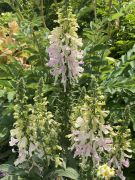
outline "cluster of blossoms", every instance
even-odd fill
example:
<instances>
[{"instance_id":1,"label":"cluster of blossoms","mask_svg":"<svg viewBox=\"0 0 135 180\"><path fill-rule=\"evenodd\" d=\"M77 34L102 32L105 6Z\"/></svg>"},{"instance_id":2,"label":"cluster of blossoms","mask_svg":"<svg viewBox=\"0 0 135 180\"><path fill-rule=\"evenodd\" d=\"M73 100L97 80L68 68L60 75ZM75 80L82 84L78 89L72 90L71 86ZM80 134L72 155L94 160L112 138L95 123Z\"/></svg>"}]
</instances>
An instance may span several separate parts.
<instances>
[{"instance_id":1,"label":"cluster of blossoms","mask_svg":"<svg viewBox=\"0 0 135 180\"><path fill-rule=\"evenodd\" d=\"M132 157L131 152L132 154L131 145L131 138L130 140L131 133L130 129L124 126L123 127L119 126L114 126L113 129L113 133L112 131L111 135L113 139L113 146L111 150L110 159L108 162L109 165L114 167L116 170L116 174L123 180L127 179L124 177L122 169L125 167L126 168L128 168L130 163L129 162L129 158L131 158Z\"/></svg>"},{"instance_id":2,"label":"cluster of blossoms","mask_svg":"<svg viewBox=\"0 0 135 180\"><path fill-rule=\"evenodd\" d=\"M48 49L49 55L50 60L49 58L48 66L52 68L51 73L55 78L55 83L58 79L60 75L61 77L61 83L62 83L64 87L64 91L66 91L66 86L69 79L69 82L77 81L78 77L83 70L84 69L80 66L84 63L82 62L83 56L83 52L80 48L82 47L82 39L78 38L77 32L78 28L78 26L76 18L74 14L72 14L72 10L70 6L66 11L66 13L61 11L63 11L64 10L59 10L58 15L58 21L59 27L54 28L51 33L49 37L50 43L50 45Z\"/></svg>"},{"instance_id":3,"label":"cluster of blossoms","mask_svg":"<svg viewBox=\"0 0 135 180\"><path fill-rule=\"evenodd\" d=\"M27 97L24 95L22 100L20 94L17 98L17 103L15 106L15 110L14 117L16 121L14 124L14 129L11 130L11 135L10 146L17 147L18 155L18 157L14 163L16 166L27 167L31 169L36 166L40 171L40 172L42 176L42 171L44 167L45 166L49 166L50 162L55 162L55 166L60 165L62 159L59 157L59 153L56 154L56 150L58 153L60 149L62 148L58 146L58 133L57 128L58 130L59 124L55 121L54 121L52 113L47 110L47 103L48 105L47 99L42 97L42 92L37 92L34 99L34 105L29 105L25 104L26 102ZM19 93L21 94L22 91L21 89Z\"/></svg>"},{"instance_id":4,"label":"cluster of blossoms","mask_svg":"<svg viewBox=\"0 0 135 180\"><path fill-rule=\"evenodd\" d=\"M121 131L118 126L112 128L110 125L106 125L104 120L107 116L109 112L104 110L103 108L105 104L104 97L98 88L95 97L91 95L91 96L86 95L82 103L73 108L73 112L71 116L71 122L73 126L72 130L72 134L70 135L72 144L71 150L74 150L74 157L78 156L83 159L86 158L85 162L92 161L93 168L98 169L97 177L101 175L101 178L109 179L110 177L115 175L119 177L123 180L125 180L122 169L129 166L129 161L128 158L132 157L127 154L132 152L131 151L129 136L131 136L128 129L126 133ZM101 172L103 168L102 164L107 164L107 169Z\"/></svg>"},{"instance_id":5,"label":"cluster of blossoms","mask_svg":"<svg viewBox=\"0 0 135 180\"><path fill-rule=\"evenodd\" d=\"M107 111L101 109L101 108L104 104L103 97L105 96L101 95L100 97L100 101L98 98L96 101L96 107L92 105L95 100L94 98L87 95L85 97L85 102L75 108L71 117L71 119L73 122L72 136L73 144L72 149L76 150L75 151L75 157L78 156L85 156L86 158L91 157L93 162L93 166L95 166L100 163L101 159L101 155L105 152L104 151L110 152L112 145L112 140L109 134L112 129L109 125L105 125L104 122L104 118L108 115ZM77 118L75 117L78 116Z\"/></svg>"}]
</instances>

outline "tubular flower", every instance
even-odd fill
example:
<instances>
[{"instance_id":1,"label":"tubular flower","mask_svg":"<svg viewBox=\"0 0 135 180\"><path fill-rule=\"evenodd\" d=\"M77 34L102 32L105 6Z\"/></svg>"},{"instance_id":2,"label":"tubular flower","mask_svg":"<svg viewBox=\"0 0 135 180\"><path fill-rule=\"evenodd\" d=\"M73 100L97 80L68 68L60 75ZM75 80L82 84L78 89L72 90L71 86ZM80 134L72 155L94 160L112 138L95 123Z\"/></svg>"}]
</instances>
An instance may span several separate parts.
<instances>
[{"instance_id":1,"label":"tubular flower","mask_svg":"<svg viewBox=\"0 0 135 180\"><path fill-rule=\"evenodd\" d=\"M80 50L83 44L82 43L82 39L78 38L78 36L76 32L78 30L78 26L75 15L73 14L72 13L71 7L67 9L67 11L66 15L59 10L58 15L58 21L59 27L54 28L51 33L49 37L50 43L50 45L48 49L49 55L50 60L49 58L48 66L52 68L51 73L55 78L55 84L58 79L60 75L61 79L61 83L62 83L64 87L64 91L66 91L67 80L68 82L68 79L70 83L74 81L77 81L78 77L83 70L84 69L80 66L84 63L82 62L83 56L83 51Z\"/></svg>"}]
</instances>

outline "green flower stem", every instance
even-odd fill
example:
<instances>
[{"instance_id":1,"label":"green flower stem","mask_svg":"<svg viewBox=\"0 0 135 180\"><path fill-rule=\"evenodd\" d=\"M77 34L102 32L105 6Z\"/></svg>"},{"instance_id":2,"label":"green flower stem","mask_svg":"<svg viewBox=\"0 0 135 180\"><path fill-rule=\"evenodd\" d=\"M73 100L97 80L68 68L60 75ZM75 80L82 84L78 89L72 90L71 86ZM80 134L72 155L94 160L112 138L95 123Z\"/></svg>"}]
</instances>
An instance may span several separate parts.
<instances>
[{"instance_id":1,"label":"green flower stem","mask_svg":"<svg viewBox=\"0 0 135 180\"><path fill-rule=\"evenodd\" d=\"M45 21L44 10L44 6L45 6L44 4L44 0L41 0L41 16L44 28L47 28Z\"/></svg>"}]
</instances>

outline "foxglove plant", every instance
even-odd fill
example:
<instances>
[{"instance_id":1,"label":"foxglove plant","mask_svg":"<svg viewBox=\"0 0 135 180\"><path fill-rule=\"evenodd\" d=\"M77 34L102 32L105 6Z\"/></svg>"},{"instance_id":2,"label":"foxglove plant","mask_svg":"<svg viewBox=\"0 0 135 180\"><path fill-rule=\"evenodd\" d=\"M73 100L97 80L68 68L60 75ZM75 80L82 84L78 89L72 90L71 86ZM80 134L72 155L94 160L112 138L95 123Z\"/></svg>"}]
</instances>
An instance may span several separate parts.
<instances>
[{"instance_id":1,"label":"foxglove plant","mask_svg":"<svg viewBox=\"0 0 135 180\"><path fill-rule=\"evenodd\" d=\"M77 32L78 28L78 26L76 18L72 11L71 7L70 7L66 10L66 14L62 8L58 12L58 19L57 24L58 22L59 26L53 29L50 36L49 35L50 45L48 49L49 55L49 59L48 66L52 68L51 70L51 74L55 77L55 82L57 81L60 76L61 78L61 83L62 83L64 87L64 91L66 91L67 82L69 81L70 83L77 80L83 70L84 69L80 66L83 64L82 58L83 60L83 52L81 49L82 45L82 39L78 38Z\"/></svg>"},{"instance_id":2,"label":"foxglove plant","mask_svg":"<svg viewBox=\"0 0 135 180\"><path fill-rule=\"evenodd\" d=\"M26 111L26 107L25 105L27 101L27 98L25 94L26 93L24 80L22 79L20 79L19 83L18 81L18 86L16 96L16 103L14 107L14 117L16 120L13 126L15 127L10 131L11 137L9 144L13 147L17 146L18 148L18 157L14 163L16 165L23 163L27 158L28 153L27 148L28 141L27 138L27 133L26 131L28 123L27 119L28 115L28 111ZM14 149L13 150L14 152Z\"/></svg>"},{"instance_id":3,"label":"foxglove plant","mask_svg":"<svg viewBox=\"0 0 135 180\"><path fill-rule=\"evenodd\" d=\"M132 156L131 144L131 140L130 138L131 134L130 129L126 128L128 127L114 126L113 129L113 133L112 131L111 135L113 139L113 146L110 153L110 160L108 162L109 165L114 167L116 171L116 175L121 179L124 180L126 179L124 175L123 174L123 170L121 169L125 168L123 167L128 168L130 164L129 161L129 160Z\"/></svg>"},{"instance_id":4,"label":"foxglove plant","mask_svg":"<svg viewBox=\"0 0 135 180\"><path fill-rule=\"evenodd\" d=\"M82 156L86 158L91 157L94 168L95 167L101 162L102 158L104 152L109 152L111 151L112 143L113 143L112 139L109 135L109 134L112 130L112 129L109 125L105 125L104 123L104 119L107 115L109 113L101 108L104 104L103 95L100 95L100 101L97 97L96 99L87 95L85 97L84 103L76 107L75 108L71 117L72 122L75 122L73 123L74 129L73 127L71 137L73 145L71 149L74 150L74 156ZM96 107L93 106L93 102L95 102L96 106ZM76 116L77 114L78 118L76 119L75 115Z\"/></svg>"},{"instance_id":5,"label":"foxglove plant","mask_svg":"<svg viewBox=\"0 0 135 180\"><path fill-rule=\"evenodd\" d=\"M42 177L43 169L44 169L50 165L50 162L54 162L56 166L60 165L62 159L59 156L59 155L61 148L58 144L58 130L59 124L55 121L54 121L52 113L47 110L47 106L48 102L46 98L43 97L43 80L41 79L39 83L39 87L35 95L34 101L34 105L30 104L27 104L27 98L25 94L25 92L24 81L21 79L18 86L18 90L16 100L15 110L14 117L15 118L14 129L11 130L11 135L10 146L15 147L17 147L18 151L18 157L15 162L14 164L17 166L31 170L33 167L37 167L39 170Z\"/></svg>"},{"instance_id":6,"label":"foxglove plant","mask_svg":"<svg viewBox=\"0 0 135 180\"><path fill-rule=\"evenodd\" d=\"M73 108L73 112L71 115L71 121L72 127L71 132L72 132L69 136L71 139L72 147L71 145L71 150L74 151L74 157L78 157L84 161L86 165L91 164L93 171L94 176L108 180L114 176L118 176L120 179L125 180L123 173L123 167L129 167L129 159L131 156L130 133L129 130L123 131L121 127L117 126L111 126L105 123L105 119L109 113L109 112L104 109L105 103L105 99L100 89L96 88L93 92L91 90L90 95L86 95L83 101ZM106 167L106 169L103 168Z\"/></svg>"}]
</instances>

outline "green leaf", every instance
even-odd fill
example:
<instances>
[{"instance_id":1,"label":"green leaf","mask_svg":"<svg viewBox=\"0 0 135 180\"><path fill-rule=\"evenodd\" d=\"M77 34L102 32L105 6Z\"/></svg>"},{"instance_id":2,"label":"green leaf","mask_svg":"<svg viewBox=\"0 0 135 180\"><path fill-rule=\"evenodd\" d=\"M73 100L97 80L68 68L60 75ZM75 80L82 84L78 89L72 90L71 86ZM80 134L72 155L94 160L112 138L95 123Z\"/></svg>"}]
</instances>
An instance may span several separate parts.
<instances>
[{"instance_id":1,"label":"green leaf","mask_svg":"<svg viewBox=\"0 0 135 180\"><path fill-rule=\"evenodd\" d=\"M23 176L26 175L25 171L24 170L13 166L14 165L8 164L4 164L0 165L0 170L9 174L10 175L14 175L19 178L19 177L23 175Z\"/></svg>"},{"instance_id":2,"label":"green leaf","mask_svg":"<svg viewBox=\"0 0 135 180\"><path fill-rule=\"evenodd\" d=\"M118 19L124 15L122 12L118 12L120 13L113 14L109 20L110 21Z\"/></svg>"},{"instance_id":3,"label":"green leaf","mask_svg":"<svg viewBox=\"0 0 135 180\"><path fill-rule=\"evenodd\" d=\"M15 95L16 92L14 91L10 91L12 92L8 92L7 96L8 100L8 102L10 102L14 99Z\"/></svg>"},{"instance_id":4,"label":"green leaf","mask_svg":"<svg viewBox=\"0 0 135 180\"><path fill-rule=\"evenodd\" d=\"M79 175L77 171L72 168L68 167L70 168L56 170L55 173L57 175L61 177L65 177L70 178L74 180L75 180L79 179Z\"/></svg>"},{"instance_id":5,"label":"green leaf","mask_svg":"<svg viewBox=\"0 0 135 180\"><path fill-rule=\"evenodd\" d=\"M10 175L3 177L2 180L28 180L25 178L23 178L19 176L11 175Z\"/></svg>"},{"instance_id":6,"label":"green leaf","mask_svg":"<svg viewBox=\"0 0 135 180\"><path fill-rule=\"evenodd\" d=\"M1 166L0 164L0 169L1 171L6 172L10 174L11 174L15 171L15 167L11 165L7 164L2 164Z\"/></svg>"},{"instance_id":7,"label":"green leaf","mask_svg":"<svg viewBox=\"0 0 135 180\"><path fill-rule=\"evenodd\" d=\"M99 51L107 49L107 46L102 44L98 44L100 45L97 45L91 49L90 48L90 52Z\"/></svg>"},{"instance_id":8,"label":"green leaf","mask_svg":"<svg viewBox=\"0 0 135 180\"><path fill-rule=\"evenodd\" d=\"M29 62L31 62L35 60L38 60L40 56L38 54L30 56L27 60Z\"/></svg>"},{"instance_id":9,"label":"green leaf","mask_svg":"<svg viewBox=\"0 0 135 180\"><path fill-rule=\"evenodd\" d=\"M5 96L6 90L0 90L0 98L4 96Z\"/></svg>"},{"instance_id":10,"label":"green leaf","mask_svg":"<svg viewBox=\"0 0 135 180\"><path fill-rule=\"evenodd\" d=\"M10 89L11 87L12 89L12 85L10 81L6 79L0 79L0 87L3 87L1 88L5 87Z\"/></svg>"}]
</instances>

